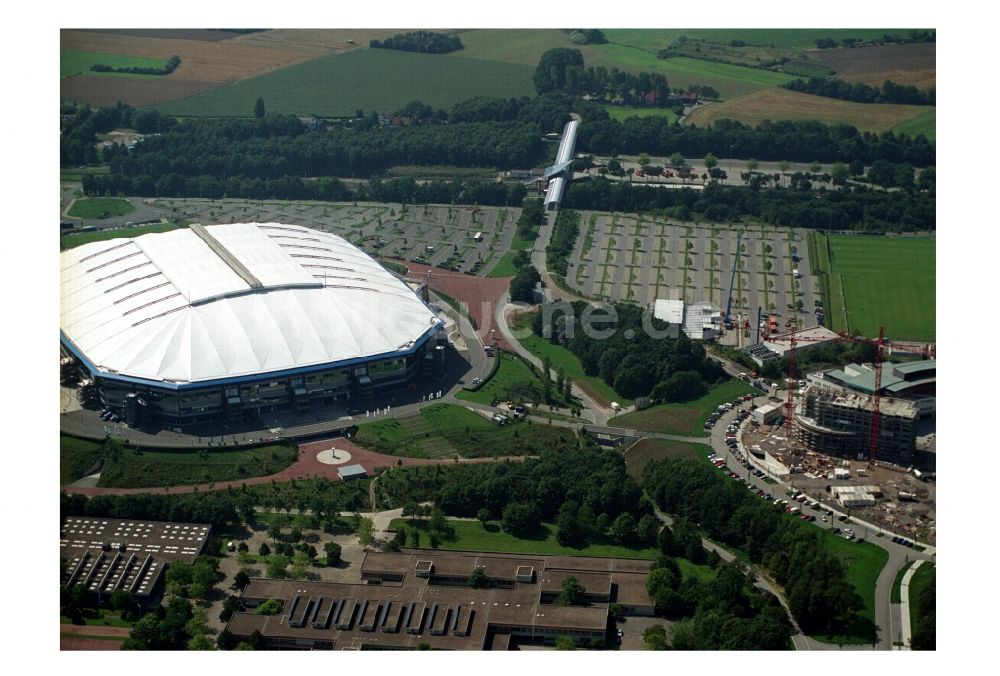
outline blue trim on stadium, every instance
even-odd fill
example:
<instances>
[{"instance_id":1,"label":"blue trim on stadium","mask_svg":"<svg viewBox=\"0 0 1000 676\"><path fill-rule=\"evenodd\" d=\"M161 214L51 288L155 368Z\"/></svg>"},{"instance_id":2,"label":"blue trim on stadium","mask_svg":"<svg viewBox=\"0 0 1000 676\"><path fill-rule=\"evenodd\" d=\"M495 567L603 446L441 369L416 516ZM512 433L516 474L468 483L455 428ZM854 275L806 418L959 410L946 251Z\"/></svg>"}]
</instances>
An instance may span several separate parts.
<instances>
[{"instance_id":1,"label":"blue trim on stadium","mask_svg":"<svg viewBox=\"0 0 1000 676\"><path fill-rule=\"evenodd\" d=\"M414 343L413 347L405 351L397 351L304 367L265 372L244 376L187 383L174 383L163 381L122 375L101 370L80 351L60 329L60 339L63 345L83 363L94 377L106 380L142 385L155 388L181 392L284 377L300 374L322 371L382 360L409 356L415 353L432 335L444 326L439 322L426 330Z\"/></svg>"}]
</instances>

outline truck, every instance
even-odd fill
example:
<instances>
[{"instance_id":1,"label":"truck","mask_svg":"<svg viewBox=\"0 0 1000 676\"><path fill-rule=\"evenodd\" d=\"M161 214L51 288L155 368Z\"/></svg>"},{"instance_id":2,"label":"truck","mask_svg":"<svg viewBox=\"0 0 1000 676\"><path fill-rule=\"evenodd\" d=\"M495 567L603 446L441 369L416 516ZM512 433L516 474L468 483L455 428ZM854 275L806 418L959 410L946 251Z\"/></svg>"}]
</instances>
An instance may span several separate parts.
<instances>
[{"instance_id":1,"label":"truck","mask_svg":"<svg viewBox=\"0 0 1000 676\"><path fill-rule=\"evenodd\" d=\"M474 234L473 238L475 242L481 242L483 238L482 232L478 231Z\"/></svg>"}]
</instances>

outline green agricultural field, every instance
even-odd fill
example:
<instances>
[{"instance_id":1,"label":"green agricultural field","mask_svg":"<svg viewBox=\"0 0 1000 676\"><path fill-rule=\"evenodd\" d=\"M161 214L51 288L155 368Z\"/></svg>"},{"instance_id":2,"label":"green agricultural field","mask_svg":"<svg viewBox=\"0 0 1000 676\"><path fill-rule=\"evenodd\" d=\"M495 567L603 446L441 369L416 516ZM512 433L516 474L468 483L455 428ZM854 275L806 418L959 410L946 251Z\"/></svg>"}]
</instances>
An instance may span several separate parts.
<instances>
[{"instance_id":1,"label":"green agricultural field","mask_svg":"<svg viewBox=\"0 0 1000 676\"><path fill-rule=\"evenodd\" d=\"M84 219L100 219L124 215L131 212L135 209L131 203L124 199L104 197L76 199L67 213L67 216Z\"/></svg>"},{"instance_id":2,"label":"green agricultural field","mask_svg":"<svg viewBox=\"0 0 1000 676\"><path fill-rule=\"evenodd\" d=\"M605 406L614 400L625 406L630 405L631 401L615 392L612 387L596 376L589 376L584 373L582 365L577 357L569 350L559 345L554 344L542 337L536 335L530 330L534 313L524 313L517 317L512 328L518 331L517 336L520 344L541 360L547 355L551 361L553 370L562 367L565 375Z\"/></svg>"},{"instance_id":3,"label":"green agricultural field","mask_svg":"<svg viewBox=\"0 0 1000 676\"><path fill-rule=\"evenodd\" d=\"M816 40L822 38L832 38L839 41L844 38L855 38L865 40L881 38L884 33L903 34L909 32L892 29L771 29L741 28L737 29L612 29L603 30L609 41L635 46L655 52L665 47L676 38L681 35L710 42L728 44L733 40L740 40L749 45L768 46L787 49L815 49Z\"/></svg>"},{"instance_id":4,"label":"green agricultural field","mask_svg":"<svg viewBox=\"0 0 1000 676\"><path fill-rule=\"evenodd\" d=\"M914 137L918 135L923 134L931 143L935 142L936 136L936 107L930 107L929 109L912 119L894 127L892 131L897 134L906 134Z\"/></svg>"},{"instance_id":5,"label":"green agricultural field","mask_svg":"<svg viewBox=\"0 0 1000 676\"><path fill-rule=\"evenodd\" d=\"M932 238L907 238L828 236L816 233L820 271L828 282L827 318L833 329L859 333L869 337L877 337L880 326L885 327L885 336L898 340L931 341L935 340L935 294L936 240Z\"/></svg>"},{"instance_id":6,"label":"green agricultural field","mask_svg":"<svg viewBox=\"0 0 1000 676\"><path fill-rule=\"evenodd\" d=\"M144 234L166 232L184 227L176 223L163 223L137 227L75 234L63 236L60 240L60 249L71 249L88 243L118 238L124 238L137 237Z\"/></svg>"},{"instance_id":7,"label":"green agricultural field","mask_svg":"<svg viewBox=\"0 0 1000 676\"><path fill-rule=\"evenodd\" d=\"M758 89L775 86L793 80L793 76L760 69L685 57L676 57L664 60L656 57L655 53L625 45L610 43L593 47L605 53L606 61L603 65L634 71L658 72L666 77L671 87L685 87L691 84L709 85L716 89L723 99Z\"/></svg>"},{"instance_id":8,"label":"green agricultural field","mask_svg":"<svg viewBox=\"0 0 1000 676\"><path fill-rule=\"evenodd\" d=\"M671 124L675 122L679 119L676 113L671 110L666 108L644 107L631 107L606 105L605 108L608 112L611 118L620 122L631 117L637 117L641 118L650 117L666 117Z\"/></svg>"},{"instance_id":9,"label":"green agricultural field","mask_svg":"<svg viewBox=\"0 0 1000 676\"><path fill-rule=\"evenodd\" d=\"M455 103L478 96L509 98L534 95L533 66L494 62L452 56L423 54L379 49L361 49L350 52L324 56L197 95L156 106L163 112L184 116L227 117L249 117L258 96L263 98L269 112L334 117L353 116L358 109L388 113L401 109L412 100L419 100L435 108L450 109Z\"/></svg>"},{"instance_id":10,"label":"green agricultural field","mask_svg":"<svg viewBox=\"0 0 1000 676\"><path fill-rule=\"evenodd\" d=\"M713 387L710 391L699 399L688 402L664 404L614 417L607 423L611 426L647 431L692 436L710 436L703 428L705 420L719 405L746 394L760 392L744 382L734 379Z\"/></svg>"},{"instance_id":11,"label":"green agricultural field","mask_svg":"<svg viewBox=\"0 0 1000 676\"><path fill-rule=\"evenodd\" d=\"M79 74L87 74L118 77L149 78L155 78L163 76L123 73L90 71L92 65L107 65L113 68L128 67L161 68L165 65L166 59L146 58L112 54L70 50L60 50L60 80Z\"/></svg>"},{"instance_id":12,"label":"green agricultural field","mask_svg":"<svg viewBox=\"0 0 1000 676\"><path fill-rule=\"evenodd\" d=\"M849 541L827 530L817 529L823 542L824 547L838 556L847 567L846 574L847 581L854 585L864 602L864 607L859 613L859 619L853 626L846 628L844 634L828 636L821 635L813 636L816 640L827 643L858 644L871 644L875 637L875 589L878 576L888 560L888 553L876 545L866 542Z\"/></svg>"},{"instance_id":13,"label":"green agricultural field","mask_svg":"<svg viewBox=\"0 0 1000 676\"><path fill-rule=\"evenodd\" d=\"M98 485L102 487L136 488L185 485L201 483L236 481L251 477L271 475L281 471L297 460L298 452L295 447L280 445L270 445L248 449L157 450L118 447L107 452Z\"/></svg>"},{"instance_id":14,"label":"green agricultural field","mask_svg":"<svg viewBox=\"0 0 1000 676\"><path fill-rule=\"evenodd\" d=\"M506 399L510 397L528 400L541 393L542 387L541 379L521 359L507 351L499 351L500 363L494 375L481 387L475 391L460 390L456 396L460 399L481 404L489 405L496 399Z\"/></svg>"}]
</instances>

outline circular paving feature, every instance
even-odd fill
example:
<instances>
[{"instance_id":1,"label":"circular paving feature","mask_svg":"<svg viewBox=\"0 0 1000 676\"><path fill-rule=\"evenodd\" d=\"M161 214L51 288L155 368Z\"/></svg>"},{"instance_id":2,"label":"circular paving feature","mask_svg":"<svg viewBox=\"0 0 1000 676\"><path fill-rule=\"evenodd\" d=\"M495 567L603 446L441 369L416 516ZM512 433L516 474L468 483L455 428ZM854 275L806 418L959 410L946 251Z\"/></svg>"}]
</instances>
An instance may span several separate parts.
<instances>
[{"instance_id":1,"label":"circular paving feature","mask_svg":"<svg viewBox=\"0 0 1000 676\"><path fill-rule=\"evenodd\" d=\"M319 452L315 458L321 463L329 465L339 465L348 462L351 458L351 454L345 450L335 448L331 448Z\"/></svg>"}]
</instances>

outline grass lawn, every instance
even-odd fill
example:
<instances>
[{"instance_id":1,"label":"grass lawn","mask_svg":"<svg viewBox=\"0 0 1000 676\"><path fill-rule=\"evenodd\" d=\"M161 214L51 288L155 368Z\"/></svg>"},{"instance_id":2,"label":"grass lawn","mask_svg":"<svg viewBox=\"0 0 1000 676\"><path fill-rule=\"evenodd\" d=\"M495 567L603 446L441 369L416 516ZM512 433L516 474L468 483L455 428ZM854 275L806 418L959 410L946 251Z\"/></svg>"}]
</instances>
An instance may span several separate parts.
<instances>
[{"instance_id":1,"label":"grass lawn","mask_svg":"<svg viewBox=\"0 0 1000 676\"><path fill-rule=\"evenodd\" d=\"M449 109L457 103L478 96L513 98L534 95L533 76L535 64L525 65L487 61L462 56L438 55L365 48L344 53L327 55L203 93L156 106L160 111L182 116L225 117L249 117L258 96L264 97L269 112L336 117L352 116L357 110L390 112L400 109L413 100L419 100L437 109Z\"/></svg>"},{"instance_id":2,"label":"grass lawn","mask_svg":"<svg viewBox=\"0 0 1000 676\"><path fill-rule=\"evenodd\" d=\"M608 421L608 425L646 431L695 436L710 436L708 431L703 429L705 420L720 405L745 394L760 392L744 382L734 379L713 387L707 394L693 401L658 405L644 410L617 416Z\"/></svg>"},{"instance_id":3,"label":"grass lawn","mask_svg":"<svg viewBox=\"0 0 1000 676\"><path fill-rule=\"evenodd\" d=\"M885 336L898 340L931 341L935 340L935 300L936 239L932 238L904 238L832 236L817 235L821 271L826 271L829 284L829 300L828 317L836 330L842 329L877 338L880 326L885 327ZM830 259L824 261L826 251Z\"/></svg>"},{"instance_id":4,"label":"grass lawn","mask_svg":"<svg viewBox=\"0 0 1000 676\"><path fill-rule=\"evenodd\" d=\"M535 455L548 448L568 448L577 446L576 434L570 429L528 422L499 427L482 415L464 407L450 404L433 404L422 408L420 415L393 420L385 420L359 425L354 441L378 452L397 456L422 458L515 456Z\"/></svg>"},{"instance_id":5,"label":"grass lawn","mask_svg":"<svg viewBox=\"0 0 1000 676\"><path fill-rule=\"evenodd\" d=\"M839 557L846 566L846 578L854 586L864 601L864 607L859 613L858 621L845 629L843 634L835 635L818 635L811 637L825 643L850 644L869 644L875 639L875 589L878 576L888 560L888 552L874 544L866 542L849 541L827 530L817 529L825 547Z\"/></svg>"},{"instance_id":6,"label":"grass lawn","mask_svg":"<svg viewBox=\"0 0 1000 676\"><path fill-rule=\"evenodd\" d=\"M644 438L639 440L625 450L623 454L629 474L639 482L646 463L671 458L678 458L707 461L707 456L713 450L707 445L669 440Z\"/></svg>"},{"instance_id":7,"label":"grass lawn","mask_svg":"<svg viewBox=\"0 0 1000 676\"><path fill-rule=\"evenodd\" d=\"M908 599L911 624L911 633L916 630L917 626L923 618L917 614L917 602L920 592L935 580L936 572L936 568L933 563L925 561L914 573L910 580L909 589L909 599Z\"/></svg>"},{"instance_id":8,"label":"grass lawn","mask_svg":"<svg viewBox=\"0 0 1000 676\"><path fill-rule=\"evenodd\" d=\"M65 486L85 476L87 472L91 470L104 453L102 443L66 436L60 436L60 485Z\"/></svg>"},{"instance_id":9,"label":"grass lawn","mask_svg":"<svg viewBox=\"0 0 1000 676\"><path fill-rule=\"evenodd\" d=\"M894 127L892 131L897 134L907 134L914 137L922 133L931 143L935 142L936 136L936 107L931 107L924 112L908 121Z\"/></svg>"},{"instance_id":10,"label":"grass lawn","mask_svg":"<svg viewBox=\"0 0 1000 676\"><path fill-rule=\"evenodd\" d=\"M608 112L612 119L622 122L628 118L633 117L645 118L646 117L666 117L671 124L675 122L679 119L674 111L666 108L646 107L636 107L605 105L604 107Z\"/></svg>"},{"instance_id":11,"label":"grass lawn","mask_svg":"<svg viewBox=\"0 0 1000 676\"><path fill-rule=\"evenodd\" d=\"M912 566L913 562L910 561L900 568L895 578L891 589L890 600L891 603L901 603L901 582L907 570Z\"/></svg>"},{"instance_id":12,"label":"grass lawn","mask_svg":"<svg viewBox=\"0 0 1000 676\"><path fill-rule=\"evenodd\" d=\"M131 212L135 209L131 203L124 199L104 197L86 198L77 199L67 213L72 217L87 219L100 219L124 215Z\"/></svg>"},{"instance_id":13,"label":"grass lawn","mask_svg":"<svg viewBox=\"0 0 1000 676\"><path fill-rule=\"evenodd\" d=\"M279 445L268 445L249 449L187 450L153 450L130 447L108 452L98 485L104 487L146 487L182 485L240 480L246 478L274 474L291 465L298 457L298 448Z\"/></svg>"},{"instance_id":14,"label":"grass lawn","mask_svg":"<svg viewBox=\"0 0 1000 676\"><path fill-rule=\"evenodd\" d=\"M534 373L523 360L507 351L499 351L500 364L492 377L481 387L475 391L460 390L457 394L457 398L481 404L491 405L494 399L530 400L534 401L536 397L540 398L542 387L540 376Z\"/></svg>"},{"instance_id":15,"label":"grass lawn","mask_svg":"<svg viewBox=\"0 0 1000 676\"><path fill-rule=\"evenodd\" d=\"M530 329L534 313L522 313L515 318L512 328L516 330L520 344L541 360L547 355L551 361L553 370L561 366L565 375L584 389L602 405L607 406L614 400L625 406L630 405L631 401L617 393L599 377L586 375L578 358L566 348L553 344L544 338L535 335Z\"/></svg>"},{"instance_id":16,"label":"grass lawn","mask_svg":"<svg viewBox=\"0 0 1000 676\"><path fill-rule=\"evenodd\" d=\"M90 71L92 65L107 65L113 68L126 67L161 68L166 64L167 59L150 58L73 50L60 50L60 79L82 74L122 77L154 78L163 76L125 73L104 72Z\"/></svg>"},{"instance_id":17,"label":"grass lawn","mask_svg":"<svg viewBox=\"0 0 1000 676\"><path fill-rule=\"evenodd\" d=\"M85 626L105 626L131 628L135 624L122 619L119 612L106 609L83 609L82 612ZM60 616L60 622L63 624L72 624L71 618L64 616ZM88 634L86 638L92 638Z\"/></svg>"},{"instance_id":18,"label":"grass lawn","mask_svg":"<svg viewBox=\"0 0 1000 676\"><path fill-rule=\"evenodd\" d=\"M70 249L88 243L118 238L124 238L137 237L144 234L166 232L185 226L175 223L163 223L144 226L75 234L63 236L60 240L60 249Z\"/></svg>"},{"instance_id":19,"label":"grass lawn","mask_svg":"<svg viewBox=\"0 0 1000 676\"><path fill-rule=\"evenodd\" d=\"M513 263L513 258L517 255L517 250L512 250L503 255L497 262L492 269L486 276L491 278L508 277L512 277L516 275L517 271Z\"/></svg>"},{"instance_id":20,"label":"grass lawn","mask_svg":"<svg viewBox=\"0 0 1000 676\"><path fill-rule=\"evenodd\" d=\"M479 520L458 520L450 519L446 521L453 534L442 537L442 549L530 554L627 558L638 559L655 559L658 551L654 548L632 549L613 544L593 544L579 549L559 545L556 539L556 525L544 522L541 531L531 538L518 538L502 530L497 522L488 522L485 528ZM407 519L398 518L391 521L390 531L408 527ZM428 540L424 536L423 543Z\"/></svg>"}]
</instances>

